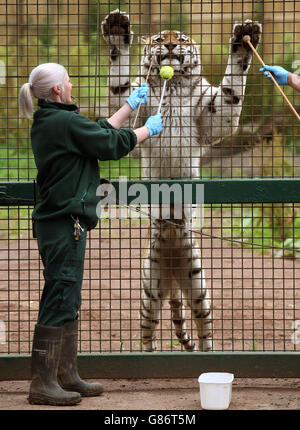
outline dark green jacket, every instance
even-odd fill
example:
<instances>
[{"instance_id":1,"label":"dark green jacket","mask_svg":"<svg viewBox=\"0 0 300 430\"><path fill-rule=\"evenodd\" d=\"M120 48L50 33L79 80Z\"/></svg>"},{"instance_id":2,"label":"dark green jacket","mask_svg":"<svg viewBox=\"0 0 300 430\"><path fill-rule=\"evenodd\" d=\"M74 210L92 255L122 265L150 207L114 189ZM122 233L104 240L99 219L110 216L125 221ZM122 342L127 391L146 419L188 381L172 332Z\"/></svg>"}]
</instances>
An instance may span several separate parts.
<instances>
[{"instance_id":1,"label":"dark green jacket","mask_svg":"<svg viewBox=\"0 0 300 430\"><path fill-rule=\"evenodd\" d=\"M96 206L99 201L100 197L96 195L96 190L100 183L100 174L97 160L117 160L128 154L135 146L137 142L136 134L130 129L122 129L118 130L113 127L105 120L94 122L79 113L76 105L38 100L40 108L34 114L34 119L31 131L31 143L38 172L37 179L38 188L41 200L36 204L32 215L34 220L43 219L50 219L71 214L78 217L87 225L88 229L94 228L97 223Z\"/></svg>"}]
</instances>

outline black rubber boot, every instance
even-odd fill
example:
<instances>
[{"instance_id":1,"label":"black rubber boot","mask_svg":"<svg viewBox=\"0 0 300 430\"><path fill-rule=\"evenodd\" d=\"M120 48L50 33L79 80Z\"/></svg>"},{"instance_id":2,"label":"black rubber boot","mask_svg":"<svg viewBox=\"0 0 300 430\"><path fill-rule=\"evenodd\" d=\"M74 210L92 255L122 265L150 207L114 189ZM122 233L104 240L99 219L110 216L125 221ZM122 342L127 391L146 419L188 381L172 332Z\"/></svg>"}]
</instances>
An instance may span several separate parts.
<instances>
[{"instance_id":1,"label":"black rubber boot","mask_svg":"<svg viewBox=\"0 0 300 430\"><path fill-rule=\"evenodd\" d=\"M81 379L78 373L77 364L78 334L78 320L76 320L63 325L63 332L61 356L58 371L58 380L63 389L79 392L82 397L88 397L99 396L104 390L103 386L98 382L88 383Z\"/></svg>"},{"instance_id":2,"label":"black rubber boot","mask_svg":"<svg viewBox=\"0 0 300 430\"><path fill-rule=\"evenodd\" d=\"M57 373L60 356L62 339L62 327L53 327L36 325L33 342L31 362L32 381L31 382L28 400L30 404L37 404L61 406L67 406L74 405L80 402L82 396L77 392L70 392L64 391L58 383L57 378Z\"/></svg>"}]
</instances>

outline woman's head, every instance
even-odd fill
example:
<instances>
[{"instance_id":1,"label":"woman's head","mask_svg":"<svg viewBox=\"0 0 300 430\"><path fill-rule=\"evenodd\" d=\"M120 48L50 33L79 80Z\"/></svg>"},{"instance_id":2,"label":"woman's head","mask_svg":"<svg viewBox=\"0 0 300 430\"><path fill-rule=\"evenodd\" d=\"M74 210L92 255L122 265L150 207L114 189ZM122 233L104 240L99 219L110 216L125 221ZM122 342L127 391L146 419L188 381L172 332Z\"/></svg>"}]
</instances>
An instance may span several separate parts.
<instances>
[{"instance_id":1,"label":"woman's head","mask_svg":"<svg viewBox=\"0 0 300 430\"><path fill-rule=\"evenodd\" d=\"M31 117L33 110L32 94L36 99L49 99L69 103L71 102L71 91L72 87L70 83L68 74L66 70L62 65L55 63L44 63L33 69L29 77L29 82L23 85L20 91L19 100L20 107L27 118Z\"/></svg>"}]
</instances>

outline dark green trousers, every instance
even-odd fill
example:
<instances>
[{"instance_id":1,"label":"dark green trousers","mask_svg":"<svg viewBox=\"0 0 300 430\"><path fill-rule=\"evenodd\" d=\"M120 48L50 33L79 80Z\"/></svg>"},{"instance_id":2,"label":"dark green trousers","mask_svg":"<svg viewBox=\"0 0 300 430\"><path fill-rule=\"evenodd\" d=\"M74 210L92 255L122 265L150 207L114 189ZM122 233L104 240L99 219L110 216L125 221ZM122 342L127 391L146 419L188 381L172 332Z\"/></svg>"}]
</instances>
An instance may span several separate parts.
<instances>
[{"instance_id":1,"label":"dark green trousers","mask_svg":"<svg viewBox=\"0 0 300 430\"><path fill-rule=\"evenodd\" d=\"M61 326L70 321L74 321L78 316L78 312L81 305L81 292L83 276L86 244L86 226L80 224L84 229L80 236L79 240L75 240L74 233L74 222L70 215L62 218L52 220L34 221L34 231L37 238L39 251L44 267L44 286L40 304L38 319L37 324L47 326Z\"/></svg>"}]
</instances>

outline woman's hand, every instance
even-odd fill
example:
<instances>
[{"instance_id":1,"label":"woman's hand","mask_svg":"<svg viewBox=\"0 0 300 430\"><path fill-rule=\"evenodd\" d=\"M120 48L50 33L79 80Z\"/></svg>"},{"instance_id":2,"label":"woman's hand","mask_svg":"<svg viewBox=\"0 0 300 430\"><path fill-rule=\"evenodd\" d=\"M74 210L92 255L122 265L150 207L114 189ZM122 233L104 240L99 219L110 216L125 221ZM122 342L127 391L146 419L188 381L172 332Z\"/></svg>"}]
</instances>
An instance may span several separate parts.
<instances>
[{"instance_id":1,"label":"woman's hand","mask_svg":"<svg viewBox=\"0 0 300 430\"><path fill-rule=\"evenodd\" d=\"M146 122L144 126L148 128L150 135L150 137L154 135L159 134L162 130L162 115L160 112L159 114L152 116L149 117Z\"/></svg>"},{"instance_id":2,"label":"woman's hand","mask_svg":"<svg viewBox=\"0 0 300 430\"><path fill-rule=\"evenodd\" d=\"M270 72L273 76L279 85L288 85L288 76L289 72L282 67L280 66L270 66L266 65L260 69L260 72L263 72L267 78L271 81L273 81L272 80L268 72Z\"/></svg>"},{"instance_id":3,"label":"woman's hand","mask_svg":"<svg viewBox=\"0 0 300 430\"><path fill-rule=\"evenodd\" d=\"M140 143L147 139L147 138L160 133L162 130L162 115L160 112L159 114L152 116L149 117L146 122L144 126L140 128L134 130L137 136L137 140L139 144Z\"/></svg>"},{"instance_id":4,"label":"woman's hand","mask_svg":"<svg viewBox=\"0 0 300 430\"><path fill-rule=\"evenodd\" d=\"M145 104L147 101L147 96L149 89L148 85L145 82L142 86L133 91L131 95L126 99L126 102L129 104L132 109L133 110L135 110L139 105L141 101L141 104Z\"/></svg>"}]
</instances>

